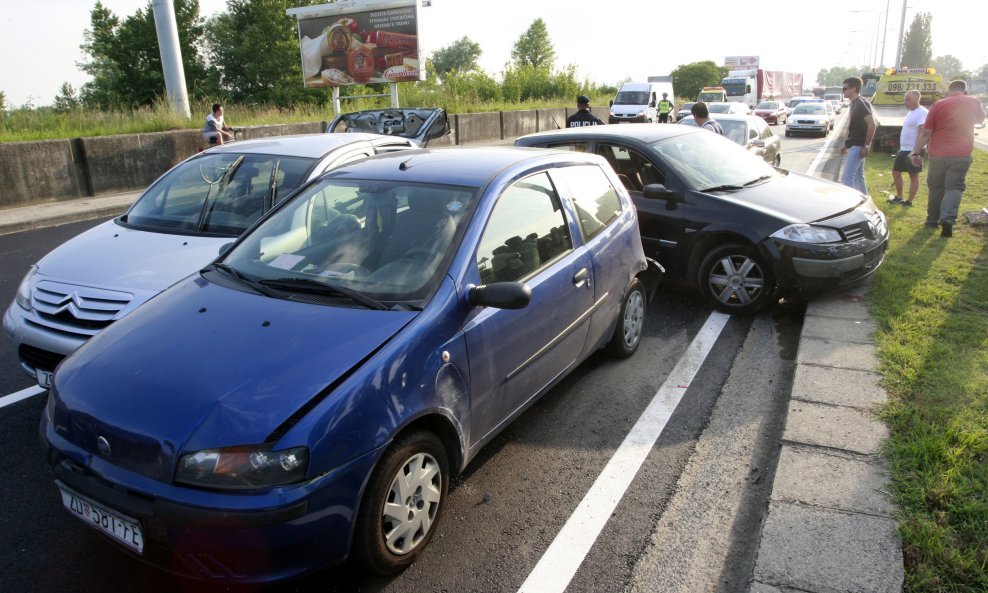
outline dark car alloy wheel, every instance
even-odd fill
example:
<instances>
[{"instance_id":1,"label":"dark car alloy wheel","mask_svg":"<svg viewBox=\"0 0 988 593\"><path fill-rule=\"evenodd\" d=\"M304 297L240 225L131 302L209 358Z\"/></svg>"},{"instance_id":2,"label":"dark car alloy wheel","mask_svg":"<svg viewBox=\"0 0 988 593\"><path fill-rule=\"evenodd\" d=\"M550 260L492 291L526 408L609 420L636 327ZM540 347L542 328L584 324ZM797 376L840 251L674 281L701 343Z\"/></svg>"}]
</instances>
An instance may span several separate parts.
<instances>
[{"instance_id":1,"label":"dark car alloy wheel","mask_svg":"<svg viewBox=\"0 0 988 593\"><path fill-rule=\"evenodd\" d=\"M760 254L752 247L736 244L727 244L716 247L705 256L699 268L698 284L705 300L715 308L723 312L735 314L752 314L767 305L775 291L775 282L772 272Z\"/></svg>"},{"instance_id":2,"label":"dark car alloy wheel","mask_svg":"<svg viewBox=\"0 0 988 593\"><path fill-rule=\"evenodd\" d=\"M645 299L643 286L636 277L632 282L622 304L613 336L607 346L607 353L618 358L626 358L632 356L640 343L643 332L645 312Z\"/></svg>"},{"instance_id":3,"label":"dark car alloy wheel","mask_svg":"<svg viewBox=\"0 0 988 593\"><path fill-rule=\"evenodd\" d=\"M422 551L432 536L444 506L449 483L449 470L446 452L436 436L428 432L414 432L397 438L384 454L371 476L361 506L354 534L354 556L372 570L380 574L393 574L410 565Z\"/></svg>"}]
</instances>

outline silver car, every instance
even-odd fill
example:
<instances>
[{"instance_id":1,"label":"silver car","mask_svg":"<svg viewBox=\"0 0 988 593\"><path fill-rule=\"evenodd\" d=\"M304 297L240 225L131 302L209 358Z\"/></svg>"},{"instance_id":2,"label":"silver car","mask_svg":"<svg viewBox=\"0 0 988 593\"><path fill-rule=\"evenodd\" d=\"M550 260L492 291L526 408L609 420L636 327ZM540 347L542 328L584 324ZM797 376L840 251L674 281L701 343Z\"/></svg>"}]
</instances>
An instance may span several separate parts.
<instances>
[{"instance_id":1,"label":"silver car","mask_svg":"<svg viewBox=\"0 0 988 593\"><path fill-rule=\"evenodd\" d=\"M785 134L788 138L797 133L815 133L826 137L834 127L835 116L833 106L827 102L822 101L818 102L807 102L796 105L786 125Z\"/></svg>"},{"instance_id":2,"label":"silver car","mask_svg":"<svg viewBox=\"0 0 988 593\"><path fill-rule=\"evenodd\" d=\"M712 114L711 118L720 123L724 132L724 136L761 158L769 164L777 167L781 165L781 140L761 117L750 115ZM695 118L690 115L677 123L696 127Z\"/></svg>"},{"instance_id":3,"label":"silver car","mask_svg":"<svg viewBox=\"0 0 988 593\"><path fill-rule=\"evenodd\" d=\"M230 143L202 152L180 163L156 180L122 216L97 226L62 244L29 269L3 319L4 329L18 353L21 368L47 389L57 363L95 335L168 287L213 261L225 245L232 242L275 204L328 169L383 152L414 149L413 143L405 138L372 134L352 133L278 137ZM311 214L322 217L328 231L334 222L331 211Z\"/></svg>"}]
</instances>

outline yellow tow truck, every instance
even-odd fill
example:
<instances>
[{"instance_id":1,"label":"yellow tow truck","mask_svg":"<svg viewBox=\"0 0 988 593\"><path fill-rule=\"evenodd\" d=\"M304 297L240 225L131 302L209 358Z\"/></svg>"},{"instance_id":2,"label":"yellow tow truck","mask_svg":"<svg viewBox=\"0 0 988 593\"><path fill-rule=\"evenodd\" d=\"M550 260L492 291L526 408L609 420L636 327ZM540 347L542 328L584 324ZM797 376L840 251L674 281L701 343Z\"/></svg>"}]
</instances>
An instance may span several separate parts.
<instances>
[{"instance_id":1,"label":"yellow tow truck","mask_svg":"<svg viewBox=\"0 0 988 593\"><path fill-rule=\"evenodd\" d=\"M871 101L877 126L871 150L893 153L899 151L899 139L904 120L909 111L904 102L905 93L910 90L918 90L921 94L921 105L928 107L946 94L941 74L936 73L935 68L891 68L877 82L875 93Z\"/></svg>"}]
</instances>

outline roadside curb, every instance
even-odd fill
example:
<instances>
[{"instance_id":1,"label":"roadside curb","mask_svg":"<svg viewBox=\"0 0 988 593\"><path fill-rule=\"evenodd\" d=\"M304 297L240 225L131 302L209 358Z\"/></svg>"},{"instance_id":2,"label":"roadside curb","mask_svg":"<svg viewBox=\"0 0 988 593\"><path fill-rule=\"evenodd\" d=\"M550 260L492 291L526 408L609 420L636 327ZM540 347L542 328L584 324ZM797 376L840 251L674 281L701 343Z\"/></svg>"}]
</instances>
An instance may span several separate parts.
<instances>
[{"instance_id":1,"label":"roadside curb","mask_svg":"<svg viewBox=\"0 0 988 593\"><path fill-rule=\"evenodd\" d=\"M795 375L778 464L749 589L749 593L856 593L860 592L899 593L905 579L895 506L888 495L888 470L879 452L889 428L875 416L888 397L881 387L873 336L875 326L866 309L867 284L814 300L807 308L799 345Z\"/></svg>"},{"instance_id":2,"label":"roadside curb","mask_svg":"<svg viewBox=\"0 0 988 593\"><path fill-rule=\"evenodd\" d=\"M28 206L0 210L0 235L10 234L25 231L62 225L70 223L117 215L125 211L144 190L61 202L51 202Z\"/></svg>"}]
</instances>

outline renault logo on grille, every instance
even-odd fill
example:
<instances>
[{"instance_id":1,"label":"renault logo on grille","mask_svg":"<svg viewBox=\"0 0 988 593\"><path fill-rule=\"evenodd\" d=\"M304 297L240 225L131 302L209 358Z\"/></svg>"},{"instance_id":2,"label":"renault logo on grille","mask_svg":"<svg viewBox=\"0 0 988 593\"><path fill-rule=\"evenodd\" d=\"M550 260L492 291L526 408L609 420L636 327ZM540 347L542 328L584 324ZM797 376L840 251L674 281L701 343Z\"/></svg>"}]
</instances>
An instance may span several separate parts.
<instances>
[{"instance_id":1,"label":"renault logo on grille","mask_svg":"<svg viewBox=\"0 0 988 593\"><path fill-rule=\"evenodd\" d=\"M100 435L97 439L97 446L100 453L105 457L109 457L112 453L110 444L106 438Z\"/></svg>"}]
</instances>

